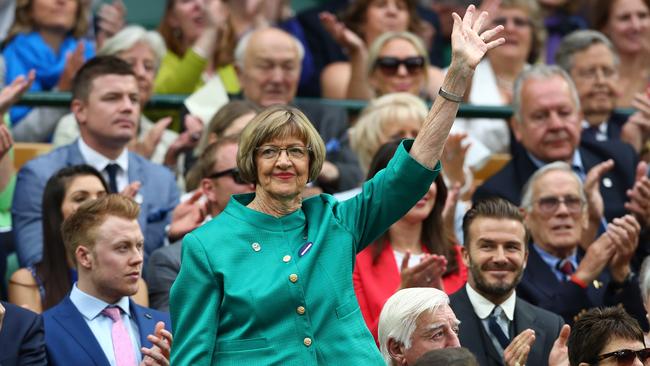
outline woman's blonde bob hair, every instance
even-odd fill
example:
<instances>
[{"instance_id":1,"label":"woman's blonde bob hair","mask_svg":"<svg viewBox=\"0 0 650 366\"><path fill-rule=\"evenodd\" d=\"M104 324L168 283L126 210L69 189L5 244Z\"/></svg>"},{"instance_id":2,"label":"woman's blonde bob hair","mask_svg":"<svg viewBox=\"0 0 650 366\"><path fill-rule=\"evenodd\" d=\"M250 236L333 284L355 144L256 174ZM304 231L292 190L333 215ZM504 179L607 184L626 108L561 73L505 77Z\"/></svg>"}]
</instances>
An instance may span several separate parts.
<instances>
[{"instance_id":1,"label":"woman's blonde bob hair","mask_svg":"<svg viewBox=\"0 0 650 366\"><path fill-rule=\"evenodd\" d=\"M14 22L10 28L5 42L7 42L19 33L29 33L36 30L36 25L32 16L32 7L34 4L34 0L17 0L15 7L15 15ZM76 0L77 5L76 20L69 32L75 38L81 38L87 33L89 26L89 12L90 2L88 1Z\"/></svg>"},{"instance_id":2,"label":"woman's blonde bob hair","mask_svg":"<svg viewBox=\"0 0 650 366\"><path fill-rule=\"evenodd\" d=\"M350 131L350 146L359 158L362 169L366 174L373 157L381 145L391 140L392 136L386 136L384 132L388 124L401 124L407 121L418 121L421 125L426 117L428 110L425 104L420 98L408 93L390 93L371 101L368 105L362 112L355 125Z\"/></svg>"},{"instance_id":3,"label":"woman's blonde bob hair","mask_svg":"<svg viewBox=\"0 0 650 366\"><path fill-rule=\"evenodd\" d=\"M304 114L296 108L284 105L280 105L267 108L254 117L242 132L237 157L237 163L242 179L252 183L257 183L258 179L255 155L256 149L265 143L275 139L297 138L302 140L306 146L311 148L309 166L309 181L315 181L319 175L325 158L326 152L324 143L318 132Z\"/></svg>"}]
</instances>

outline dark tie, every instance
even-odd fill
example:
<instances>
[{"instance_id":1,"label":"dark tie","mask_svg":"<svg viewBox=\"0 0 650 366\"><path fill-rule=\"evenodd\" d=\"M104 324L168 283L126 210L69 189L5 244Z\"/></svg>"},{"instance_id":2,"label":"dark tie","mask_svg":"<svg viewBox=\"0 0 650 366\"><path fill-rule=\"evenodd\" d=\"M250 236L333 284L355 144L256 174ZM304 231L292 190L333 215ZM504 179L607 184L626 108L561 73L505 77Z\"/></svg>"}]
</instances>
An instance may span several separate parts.
<instances>
[{"instance_id":1,"label":"dark tie","mask_svg":"<svg viewBox=\"0 0 650 366\"><path fill-rule=\"evenodd\" d=\"M560 261L558 262L556 266L558 270L564 274L568 277L569 277L575 272L574 267L573 265L569 259L564 259L566 260Z\"/></svg>"},{"instance_id":2,"label":"dark tie","mask_svg":"<svg viewBox=\"0 0 650 366\"><path fill-rule=\"evenodd\" d=\"M108 173L109 179L109 187L111 192L109 193L118 193L117 182L117 172L118 172L120 168L117 164L113 163L109 163L105 168L106 172Z\"/></svg>"},{"instance_id":3,"label":"dark tie","mask_svg":"<svg viewBox=\"0 0 650 366\"><path fill-rule=\"evenodd\" d=\"M583 136L587 137L587 139L591 139L593 141L598 141L598 136L600 132L599 127L597 126L590 126L588 127L583 129Z\"/></svg>"},{"instance_id":4,"label":"dark tie","mask_svg":"<svg viewBox=\"0 0 650 366\"><path fill-rule=\"evenodd\" d=\"M504 351L510 343L509 339L503 331L501 327L496 320L502 315L502 310L500 306L496 306L493 311L488 320L488 325L491 333L497 340L501 346Z\"/></svg>"}]
</instances>

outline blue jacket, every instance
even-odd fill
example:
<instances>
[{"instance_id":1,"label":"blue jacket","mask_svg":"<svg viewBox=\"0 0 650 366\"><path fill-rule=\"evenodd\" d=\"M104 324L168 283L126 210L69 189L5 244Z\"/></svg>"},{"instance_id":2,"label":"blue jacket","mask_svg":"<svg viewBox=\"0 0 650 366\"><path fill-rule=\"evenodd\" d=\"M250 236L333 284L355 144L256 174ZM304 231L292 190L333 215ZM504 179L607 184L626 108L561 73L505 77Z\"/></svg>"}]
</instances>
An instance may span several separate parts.
<instances>
[{"instance_id":1,"label":"blue jacket","mask_svg":"<svg viewBox=\"0 0 650 366\"><path fill-rule=\"evenodd\" d=\"M110 366L109 362L83 317L69 297L65 297L63 301L43 314L45 329L45 340L50 366L65 365ZM157 321L164 321L166 329L171 329L171 322L168 314L140 306L130 300L130 308L138 328L140 336L140 345L149 349L152 345L147 339L147 335L153 334Z\"/></svg>"},{"instance_id":2,"label":"blue jacket","mask_svg":"<svg viewBox=\"0 0 650 366\"><path fill-rule=\"evenodd\" d=\"M42 221L42 197L47 180L61 168L85 163L76 142L58 148L51 152L30 161L22 167L18 173L12 208L13 229L15 234L16 249L21 267L37 263L41 260L43 244ZM138 193L142 198L140 215L138 220L145 239L145 260L151 252L163 245L165 236L165 227L170 221L172 211L179 201L179 194L173 174L166 168L160 165L152 163L139 155L129 152L128 157L128 182L140 181L142 185Z\"/></svg>"},{"instance_id":3,"label":"blue jacket","mask_svg":"<svg viewBox=\"0 0 650 366\"><path fill-rule=\"evenodd\" d=\"M34 366L47 365L47 362L44 337L43 322L41 316L30 311L9 303L2 302L6 312L0 333L0 366L10 366L29 365Z\"/></svg>"}]
</instances>

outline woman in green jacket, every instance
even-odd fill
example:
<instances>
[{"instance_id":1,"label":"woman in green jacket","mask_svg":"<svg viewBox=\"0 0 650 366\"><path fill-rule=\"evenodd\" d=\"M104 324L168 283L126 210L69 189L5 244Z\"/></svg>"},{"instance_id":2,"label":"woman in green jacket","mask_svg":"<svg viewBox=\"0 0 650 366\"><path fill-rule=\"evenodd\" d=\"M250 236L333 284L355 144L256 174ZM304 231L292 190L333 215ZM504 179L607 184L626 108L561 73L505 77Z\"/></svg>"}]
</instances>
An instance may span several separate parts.
<instances>
[{"instance_id":1,"label":"woman in green jacket","mask_svg":"<svg viewBox=\"0 0 650 366\"><path fill-rule=\"evenodd\" d=\"M404 141L386 169L364 184L361 194L347 201L339 202L330 195L323 194L303 200L301 195L308 181L317 179L325 154L324 143L306 117L298 110L285 106L271 107L255 117L242 133L237 160L240 177L257 185L255 193L233 196L225 210L211 221L186 236L183 242L181 270L171 290L170 308L175 336L171 357L172 365L312 365L321 364L380 365L384 363L360 312L352 284L352 273L356 254L407 212L424 194L440 169L438 161L458 107L474 69L487 50L502 44L504 39L491 40L502 26L478 34L487 13L477 16L474 6L470 6L464 18L454 15L453 61L439 94L415 141Z\"/></svg>"}]
</instances>

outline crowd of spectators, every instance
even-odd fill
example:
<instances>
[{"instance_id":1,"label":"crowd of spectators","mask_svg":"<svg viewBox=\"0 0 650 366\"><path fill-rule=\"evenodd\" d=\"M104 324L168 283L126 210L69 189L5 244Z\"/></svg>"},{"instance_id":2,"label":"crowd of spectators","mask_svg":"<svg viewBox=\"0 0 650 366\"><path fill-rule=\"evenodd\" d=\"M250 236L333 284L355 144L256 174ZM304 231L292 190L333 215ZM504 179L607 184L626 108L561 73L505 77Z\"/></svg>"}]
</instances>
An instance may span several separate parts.
<instances>
[{"instance_id":1,"label":"crowd of spectators","mask_svg":"<svg viewBox=\"0 0 650 366\"><path fill-rule=\"evenodd\" d=\"M126 22L130 7L121 0L0 0L0 365L90 364L113 365L277 364L524 365L647 364L650 354L650 159L650 0L334 0L295 12L289 0L168 0L155 2L162 16L155 30ZM509 118L456 118L458 104L512 107ZM70 107L21 104L22 95L35 92L70 95ZM149 103L165 93L184 99L179 109L158 108ZM49 151L18 165L17 152L35 143ZM499 156L507 156L507 162L487 177L477 178ZM361 112L347 111L337 99L364 102Z\"/></svg>"}]
</instances>

